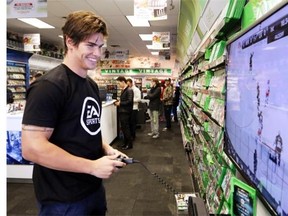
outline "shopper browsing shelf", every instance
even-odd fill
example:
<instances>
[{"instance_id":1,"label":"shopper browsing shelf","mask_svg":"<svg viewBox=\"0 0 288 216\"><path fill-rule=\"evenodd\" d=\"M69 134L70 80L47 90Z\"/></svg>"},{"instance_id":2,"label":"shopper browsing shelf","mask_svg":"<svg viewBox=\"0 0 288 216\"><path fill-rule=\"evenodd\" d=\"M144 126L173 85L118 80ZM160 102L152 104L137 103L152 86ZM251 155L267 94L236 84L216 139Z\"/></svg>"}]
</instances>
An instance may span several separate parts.
<instances>
[{"instance_id":1,"label":"shopper browsing shelf","mask_svg":"<svg viewBox=\"0 0 288 216\"><path fill-rule=\"evenodd\" d=\"M97 84L87 75L88 70L95 69L101 54L101 48L107 35L106 23L92 12L77 11L68 15L66 22L62 29L64 38L65 52L64 62L33 82L27 92L27 100L22 123L22 154L25 159L34 162L33 181L39 208L39 215L105 215L106 205L105 190L101 180L108 178L121 167L126 165L122 162L115 160L118 156L123 154L102 141L100 120L101 116L101 103Z\"/></svg>"},{"instance_id":2,"label":"shopper browsing shelf","mask_svg":"<svg viewBox=\"0 0 288 216\"><path fill-rule=\"evenodd\" d=\"M172 109L174 122L178 123L176 122L178 122L177 110L178 104L179 106L180 94L180 87L178 86L176 86L174 90L173 99L173 105Z\"/></svg>"},{"instance_id":3,"label":"shopper browsing shelf","mask_svg":"<svg viewBox=\"0 0 288 216\"><path fill-rule=\"evenodd\" d=\"M147 134L149 135L147 136L152 136L152 138L159 138L159 115L160 105L161 87L159 86L159 82L157 78L153 78L151 84L151 88L150 90L144 98L147 99L149 99L149 109L151 121L150 120L151 128L151 132Z\"/></svg>"},{"instance_id":4,"label":"shopper browsing shelf","mask_svg":"<svg viewBox=\"0 0 288 216\"><path fill-rule=\"evenodd\" d=\"M165 81L165 88L163 93L163 97L162 99L164 107L164 112L166 124L166 127L162 130L165 131L168 129L171 129L171 114L173 102L173 86L171 84L171 79L169 78L168 77Z\"/></svg>"}]
</instances>

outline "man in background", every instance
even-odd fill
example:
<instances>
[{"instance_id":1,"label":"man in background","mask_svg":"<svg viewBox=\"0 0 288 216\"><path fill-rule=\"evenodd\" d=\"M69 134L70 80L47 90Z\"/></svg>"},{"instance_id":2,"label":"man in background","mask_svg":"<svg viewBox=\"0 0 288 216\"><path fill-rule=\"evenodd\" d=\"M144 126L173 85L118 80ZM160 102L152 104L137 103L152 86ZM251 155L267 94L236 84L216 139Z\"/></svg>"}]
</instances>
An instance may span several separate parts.
<instances>
[{"instance_id":1,"label":"man in background","mask_svg":"<svg viewBox=\"0 0 288 216\"><path fill-rule=\"evenodd\" d=\"M41 72L38 72L31 77L29 83L30 81L30 84L35 81L35 80L43 75Z\"/></svg>"},{"instance_id":2,"label":"man in background","mask_svg":"<svg viewBox=\"0 0 288 216\"><path fill-rule=\"evenodd\" d=\"M134 94L133 101L133 109L130 121L130 126L131 134L133 141L136 137L137 119L137 118L139 107L139 103L141 100L141 92L139 88L135 86L135 85L132 80L133 79L128 78L127 81L127 85L132 89Z\"/></svg>"},{"instance_id":3,"label":"man in background","mask_svg":"<svg viewBox=\"0 0 288 216\"><path fill-rule=\"evenodd\" d=\"M124 144L122 147L123 150L125 150L133 148L133 139L131 134L130 125L130 121L133 109L133 99L134 95L133 90L128 87L126 78L124 76L120 76L116 79L121 90L120 100L113 103L118 107L119 121L120 119L120 126L124 136Z\"/></svg>"}]
</instances>

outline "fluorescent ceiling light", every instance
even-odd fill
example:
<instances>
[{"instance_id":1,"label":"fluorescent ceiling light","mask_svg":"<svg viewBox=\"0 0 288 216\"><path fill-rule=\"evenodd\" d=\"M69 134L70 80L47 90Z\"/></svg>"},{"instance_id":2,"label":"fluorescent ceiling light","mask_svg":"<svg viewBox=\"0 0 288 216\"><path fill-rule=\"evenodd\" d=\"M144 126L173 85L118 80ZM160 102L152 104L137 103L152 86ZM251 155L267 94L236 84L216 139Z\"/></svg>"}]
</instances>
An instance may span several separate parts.
<instances>
[{"instance_id":1,"label":"fluorescent ceiling light","mask_svg":"<svg viewBox=\"0 0 288 216\"><path fill-rule=\"evenodd\" d=\"M145 46L149 49L154 49L154 46L152 45L147 45Z\"/></svg>"},{"instance_id":2,"label":"fluorescent ceiling light","mask_svg":"<svg viewBox=\"0 0 288 216\"><path fill-rule=\"evenodd\" d=\"M152 41L152 34L139 34L140 38L144 41Z\"/></svg>"},{"instance_id":3,"label":"fluorescent ceiling light","mask_svg":"<svg viewBox=\"0 0 288 216\"><path fill-rule=\"evenodd\" d=\"M57 36L63 39L64 38L63 35L59 35Z\"/></svg>"},{"instance_id":4,"label":"fluorescent ceiling light","mask_svg":"<svg viewBox=\"0 0 288 216\"><path fill-rule=\"evenodd\" d=\"M126 16L126 17L130 23L133 27L150 27L150 24L147 19L142 19L135 16Z\"/></svg>"},{"instance_id":5,"label":"fluorescent ceiling light","mask_svg":"<svg viewBox=\"0 0 288 216\"><path fill-rule=\"evenodd\" d=\"M159 52L157 51L153 52L150 53L153 55L159 55Z\"/></svg>"},{"instance_id":6,"label":"fluorescent ceiling light","mask_svg":"<svg viewBox=\"0 0 288 216\"><path fill-rule=\"evenodd\" d=\"M36 18L18 18L18 20L19 20L33 26L38 28L41 29L48 29L55 28L55 27L48 24Z\"/></svg>"},{"instance_id":7,"label":"fluorescent ceiling light","mask_svg":"<svg viewBox=\"0 0 288 216\"><path fill-rule=\"evenodd\" d=\"M150 50L170 50L170 47L165 48L155 47L152 45L146 45L146 47Z\"/></svg>"}]
</instances>

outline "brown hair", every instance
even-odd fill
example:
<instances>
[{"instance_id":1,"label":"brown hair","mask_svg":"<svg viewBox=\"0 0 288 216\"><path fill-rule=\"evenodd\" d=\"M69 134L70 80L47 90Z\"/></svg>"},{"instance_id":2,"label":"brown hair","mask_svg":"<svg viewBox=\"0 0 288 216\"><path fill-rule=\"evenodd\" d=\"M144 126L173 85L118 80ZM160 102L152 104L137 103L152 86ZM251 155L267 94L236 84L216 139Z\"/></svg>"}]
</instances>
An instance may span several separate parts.
<instances>
[{"instance_id":1,"label":"brown hair","mask_svg":"<svg viewBox=\"0 0 288 216\"><path fill-rule=\"evenodd\" d=\"M119 76L119 78L118 76L116 80L118 81L127 83L127 81L125 77L123 76Z\"/></svg>"},{"instance_id":2,"label":"brown hair","mask_svg":"<svg viewBox=\"0 0 288 216\"><path fill-rule=\"evenodd\" d=\"M91 12L87 11L76 11L69 14L66 20L66 22L62 28L64 41L65 54L66 54L68 49L66 43L66 39L67 37L72 38L74 45L78 46L81 41L83 41L93 34L96 33L102 33L106 38L108 35L106 24L103 20L103 19L99 17L95 14Z\"/></svg>"},{"instance_id":3,"label":"brown hair","mask_svg":"<svg viewBox=\"0 0 288 216\"><path fill-rule=\"evenodd\" d=\"M133 83L133 82L131 78L127 78L126 81L131 83L132 85Z\"/></svg>"},{"instance_id":4,"label":"brown hair","mask_svg":"<svg viewBox=\"0 0 288 216\"><path fill-rule=\"evenodd\" d=\"M158 86L159 82L158 78L152 78L153 83L154 81Z\"/></svg>"}]
</instances>

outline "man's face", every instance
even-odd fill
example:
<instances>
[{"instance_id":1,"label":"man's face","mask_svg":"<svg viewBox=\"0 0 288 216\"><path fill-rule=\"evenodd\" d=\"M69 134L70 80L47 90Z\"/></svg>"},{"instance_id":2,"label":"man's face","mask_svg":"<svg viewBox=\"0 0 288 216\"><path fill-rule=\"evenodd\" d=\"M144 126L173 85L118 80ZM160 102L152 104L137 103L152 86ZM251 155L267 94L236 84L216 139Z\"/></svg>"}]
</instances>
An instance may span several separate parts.
<instances>
[{"instance_id":1,"label":"man's face","mask_svg":"<svg viewBox=\"0 0 288 216\"><path fill-rule=\"evenodd\" d=\"M119 81L117 81L118 86L122 89L124 89L125 85L125 82Z\"/></svg>"},{"instance_id":2,"label":"man's face","mask_svg":"<svg viewBox=\"0 0 288 216\"><path fill-rule=\"evenodd\" d=\"M100 59L101 55L101 47L103 46L104 42L104 38L102 33L95 33L89 37L84 41L80 42L78 46L73 45L73 44L68 47L68 50L70 47L70 52L74 62L75 62L75 65L79 65L79 69L86 70L91 70L96 68L97 62Z\"/></svg>"}]
</instances>

